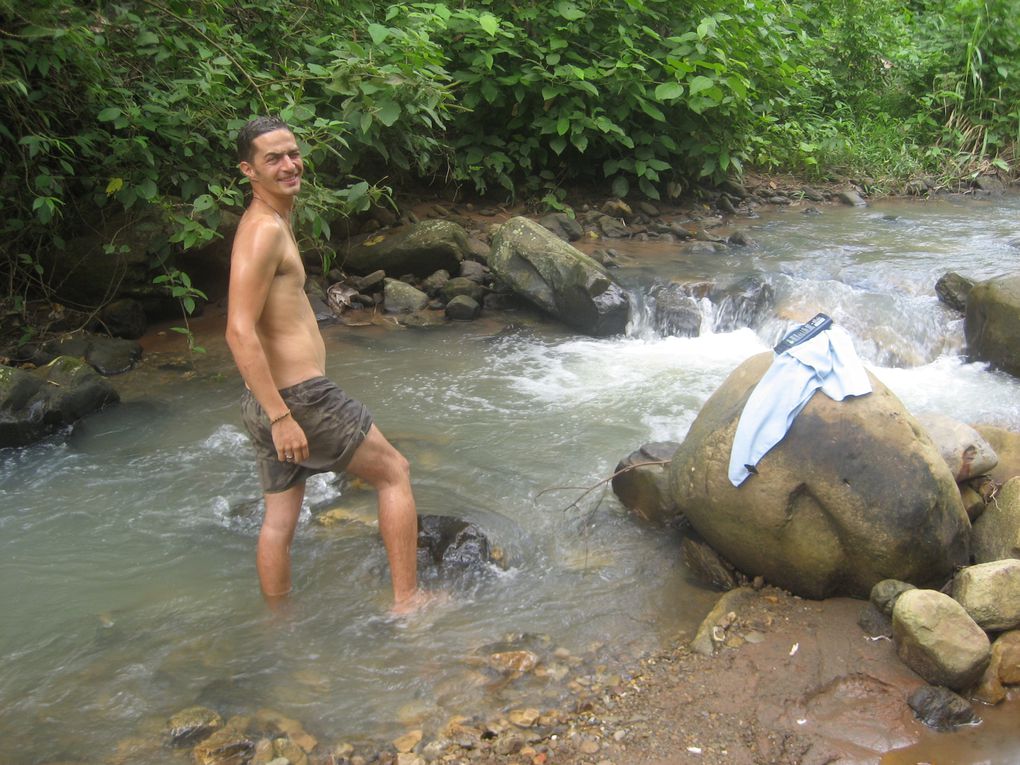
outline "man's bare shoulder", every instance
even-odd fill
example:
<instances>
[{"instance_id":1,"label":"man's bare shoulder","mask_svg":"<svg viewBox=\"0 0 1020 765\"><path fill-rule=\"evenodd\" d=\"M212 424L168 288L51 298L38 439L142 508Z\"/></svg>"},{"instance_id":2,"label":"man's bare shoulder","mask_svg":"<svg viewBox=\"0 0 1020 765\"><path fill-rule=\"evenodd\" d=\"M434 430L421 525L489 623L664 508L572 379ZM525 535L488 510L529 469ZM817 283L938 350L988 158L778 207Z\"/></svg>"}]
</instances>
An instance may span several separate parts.
<instances>
[{"instance_id":1,"label":"man's bare shoulder","mask_svg":"<svg viewBox=\"0 0 1020 765\"><path fill-rule=\"evenodd\" d=\"M274 213L260 213L249 208L243 215L236 230L232 249L232 259L255 260L269 259L276 261L282 260L290 240L285 223Z\"/></svg>"}]
</instances>

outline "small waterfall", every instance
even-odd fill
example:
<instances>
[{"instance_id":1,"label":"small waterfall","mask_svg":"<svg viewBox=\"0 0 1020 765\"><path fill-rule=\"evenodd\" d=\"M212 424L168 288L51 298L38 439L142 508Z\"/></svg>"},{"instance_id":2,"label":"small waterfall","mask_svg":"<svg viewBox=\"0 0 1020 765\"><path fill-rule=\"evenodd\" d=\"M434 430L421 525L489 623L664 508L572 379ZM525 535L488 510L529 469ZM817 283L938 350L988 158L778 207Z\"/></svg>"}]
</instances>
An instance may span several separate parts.
<instances>
[{"instance_id":1,"label":"small waterfall","mask_svg":"<svg viewBox=\"0 0 1020 765\"><path fill-rule=\"evenodd\" d=\"M743 328L759 329L765 320L772 316L775 308L775 290L767 280L756 275L721 284L705 281L655 283L645 292L631 292L632 312L626 335L633 337L696 337L703 334L729 332Z\"/></svg>"}]
</instances>

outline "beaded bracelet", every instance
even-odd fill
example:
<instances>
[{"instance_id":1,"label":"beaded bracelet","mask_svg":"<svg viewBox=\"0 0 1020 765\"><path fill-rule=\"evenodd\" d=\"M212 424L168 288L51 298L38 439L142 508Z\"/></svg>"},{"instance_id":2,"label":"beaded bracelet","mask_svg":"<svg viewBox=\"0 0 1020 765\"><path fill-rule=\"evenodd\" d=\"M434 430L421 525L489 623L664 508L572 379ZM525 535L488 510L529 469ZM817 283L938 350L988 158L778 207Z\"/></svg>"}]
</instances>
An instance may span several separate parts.
<instances>
[{"instance_id":1,"label":"beaded bracelet","mask_svg":"<svg viewBox=\"0 0 1020 765\"><path fill-rule=\"evenodd\" d=\"M270 420L270 426L274 425L279 422L288 417L291 416L291 412L288 408L284 413Z\"/></svg>"}]
</instances>

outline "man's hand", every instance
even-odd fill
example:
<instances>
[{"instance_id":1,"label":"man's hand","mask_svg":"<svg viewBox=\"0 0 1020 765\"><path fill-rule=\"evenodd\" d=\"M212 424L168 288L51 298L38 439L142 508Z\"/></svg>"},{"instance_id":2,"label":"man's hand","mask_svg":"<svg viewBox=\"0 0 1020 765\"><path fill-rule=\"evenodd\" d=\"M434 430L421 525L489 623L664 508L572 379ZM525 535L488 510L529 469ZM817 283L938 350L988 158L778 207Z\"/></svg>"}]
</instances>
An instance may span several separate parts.
<instances>
[{"instance_id":1,"label":"man's hand","mask_svg":"<svg viewBox=\"0 0 1020 765\"><path fill-rule=\"evenodd\" d=\"M309 458L310 452L306 436L303 430L292 416L287 416L271 426L272 435L278 458L281 462L294 463L301 463Z\"/></svg>"}]
</instances>

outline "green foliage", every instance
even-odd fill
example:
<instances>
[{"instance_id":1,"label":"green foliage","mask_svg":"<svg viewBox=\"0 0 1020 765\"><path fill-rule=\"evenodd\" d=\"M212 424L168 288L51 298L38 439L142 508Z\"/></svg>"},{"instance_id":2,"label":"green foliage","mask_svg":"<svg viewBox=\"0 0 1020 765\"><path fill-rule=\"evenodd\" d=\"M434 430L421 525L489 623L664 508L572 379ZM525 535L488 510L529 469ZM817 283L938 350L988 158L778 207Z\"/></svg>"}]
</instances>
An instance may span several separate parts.
<instances>
[{"instance_id":1,"label":"green foliage","mask_svg":"<svg viewBox=\"0 0 1020 765\"><path fill-rule=\"evenodd\" d=\"M125 0L79 4L68 0L0 0L0 159L3 163L0 270L7 309L56 290L63 276L48 271L63 249L89 231L102 231L112 243L119 229L158 210L169 233L152 249L148 277L170 292L191 288L174 269L177 255L221 237L245 202L232 144L237 130L253 114L278 113L292 125L306 159L306 182L295 218L303 249L317 252L328 269L338 221L386 201L391 185L436 181L466 184L475 191L527 196L548 208L567 209L565 189L586 183L620 196L663 197L752 168L827 176L853 173L888 178L1011 167L1020 129L1020 17L1008 0L548 0L406 1L312 0ZM200 296L181 293L185 313Z\"/></svg>"},{"instance_id":2,"label":"green foliage","mask_svg":"<svg viewBox=\"0 0 1020 765\"><path fill-rule=\"evenodd\" d=\"M760 112L775 109L776 99L804 74L789 56L791 36L783 24L788 10L783 2L709 2L679 5L665 0L590 2L520 2L512 4L482 0L471 7L452 8L443 3L418 3L392 7L390 17L428 26L430 36L443 39L458 103L468 111L453 115L450 130L455 157L454 174L482 191L493 185L513 192L523 180L532 193L564 181L604 183L621 197L634 190L654 199L672 183L676 189L692 178L717 179L740 170L746 155L744 143Z\"/></svg>"},{"instance_id":3,"label":"green foliage","mask_svg":"<svg viewBox=\"0 0 1020 765\"><path fill-rule=\"evenodd\" d=\"M355 38L374 4L228 2L224 0L126 0L122 3L77 4L61 0L0 4L0 93L5 119L0 128L0 156L6 169L0 184L5 213L0 230L6 246L0 264L13 295L23 283L46 293L53 277L25 271L25 258L42 263L39 252L58 250L85 231L127 225L150 209L161 210L172 234L156 248L151 270L156 284L174 290L160 276L178 253L210 243L230 227L226 213L244 206L233 142L237 129L253 114L277 113L290 123L302 147L308 174L296 218L306 247L319 252L327 264L332 252L329 240L337 220L366 209L389 193L381 183L349 179L377 158L388 173L395 167L423 171L442 150L439 138L449 101L434 47L420 37L396 29L368 47Z\"/></svg>"}]
</instances>

